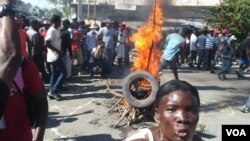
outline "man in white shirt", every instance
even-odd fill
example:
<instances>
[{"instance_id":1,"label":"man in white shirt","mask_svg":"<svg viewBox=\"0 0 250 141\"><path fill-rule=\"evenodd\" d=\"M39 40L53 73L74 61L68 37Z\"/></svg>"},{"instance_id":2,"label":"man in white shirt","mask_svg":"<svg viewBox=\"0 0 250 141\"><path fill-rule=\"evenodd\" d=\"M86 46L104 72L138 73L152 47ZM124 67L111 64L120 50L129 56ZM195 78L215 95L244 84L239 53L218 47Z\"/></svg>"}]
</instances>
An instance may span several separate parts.
<instances>
[{"instance_id":1,"label":"man in white shirt","mask_svg":"<svg viewBox=\"0 0 250 141\"><path fill-rule=\"evenodd\" d=\"M61 24L61 20L60 16L56 15L52 15L50 19L52 25L51 26L47 32L47 34L45 38L45 43L47 47L48 52L47 55L47 61L50 65L51 74L50 83L50 87L48 95L51 97L49 98L54 98L59 101L60 100L62 100L62 98L58 93L58 92L60 88L61 87L66 75L66 69L62 59L61 44L61 40L60 31L57 29L59 28ZM59 74L58 76L56 75Z\"/></svg>"},{"instance_id":2,"label":"man in white shirt","mask_svg":"<svg viewBox=\"0 0 250 141\"><path fill-rule=\"evenodd\" d=\"M106 22L106 26L100 29L98 33L98 39L103 39L101 40L105 42L105 49L107 53L109 58L108 62L109 66L108 70L109 74L111 71L111 67L113 62L114 50L114 46L116 34L113 28L112 27L112 21L109 19L107 19Z\"/></svg>"},{"instance_id":3,"label":"man in white shirt","mask_svg":"<svg viewBox=\"0 0 250 141\"><path fill-rule=\"evenodd\" d=\"M189 60L188 65L191 67L193 67L193 62L196 62L197 52L198 47L197 46L197 30L194 30L192 34L191 33L190 42L190 53L188 59Z\"/></svg>"}]
</instances>

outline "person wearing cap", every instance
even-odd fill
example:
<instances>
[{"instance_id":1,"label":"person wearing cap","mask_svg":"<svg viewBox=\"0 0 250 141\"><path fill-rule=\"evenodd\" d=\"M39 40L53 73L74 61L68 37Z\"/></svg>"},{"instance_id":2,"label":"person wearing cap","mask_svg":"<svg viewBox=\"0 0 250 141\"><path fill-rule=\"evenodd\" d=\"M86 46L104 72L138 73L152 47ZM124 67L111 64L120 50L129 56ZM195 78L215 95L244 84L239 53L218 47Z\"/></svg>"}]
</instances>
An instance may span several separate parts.
<instances>
[{"instance_id":1,"label":"person wearing cap","mask_svg":"<svg viewBox=\"0 0 250 141\"><path fill-rule=\"evenodd\" d=\"M78 29L80 25L79 21L78 23L78 19L79 18L76 17L72 18L72 23L71 24L72 26L77 28Z\"/></svg>"},{"instance_id":2,"label":"person wearing cap","mask_svg":"<svg viewBox=\"0 0 250 141\"><path fill-rule=\"evenodd\" d=\"M43 21L43 27L39 29L40 31L40 33L43 38L44 39L45 39L47 32L50 26L50 21L46 19Z\"/></svg>"},{"instance_id":3,"label":"person wearing cap","mask_svg":"<svg viewBox=\"0 0 250 141\"><path fill-rule=\"evenodd\" d=\"M105 49L108 55L108 62L109 66L108 70L109 74L111 71L111 67L113 62L114 50L114 46L116 35L116 34L113 28L112 27L112 21L109 19L108 19L104 22L106 22L106 26L100 29L98 33L98 39L103 39L101 40L105 42Z\"/></svg>"}]
</instances>

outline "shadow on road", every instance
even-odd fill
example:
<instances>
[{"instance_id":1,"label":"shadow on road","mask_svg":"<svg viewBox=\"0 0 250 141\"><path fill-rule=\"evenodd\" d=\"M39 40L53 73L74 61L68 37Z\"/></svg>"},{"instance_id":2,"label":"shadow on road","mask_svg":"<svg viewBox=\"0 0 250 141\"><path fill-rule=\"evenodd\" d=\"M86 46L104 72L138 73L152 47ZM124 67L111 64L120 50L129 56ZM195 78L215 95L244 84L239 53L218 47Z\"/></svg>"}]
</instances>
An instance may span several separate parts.
<instances>
[{"instance_id":1,"label":"shadow on road","mask_svg":"<svg viewBox=\"0 0 250 141\"><path fill-rule=\"evenodd\" d=\"M65 138L55 139L55 141L65 141L69 140L78 141L121 141L121 139L113 139L111 135L105 134L98 134L96 135L86 136L82 136L69 138Z\"/></svg>"},{"instance_id":2,"label":"shadow on road","mask_svg":"<svg viewBox=\"0 0 250 141\"><path fill-rule=\"evenodd\" d=\"M56 116L60 113L56 112L49 112L47 127L45 128L53 128L58 126L63 123L70 123L75 121L79 118L76 118L77 116L85 114L89 114L94 112L94 110L88 110L90 111L86 111L82 113L70 115L68 116Z\"/></svg>"},{"instance_id":3,"label":"shadow on road","mask_svg":"<svg viewBox=\"0 0 250 141\"><path fill-rule=\"evenodd\" d=\"M202 132L203 133L199 132L196 132L197 134L203 138L208 139L212 139L216 137L217 136L209 134Z\"/></svg>"},{"instance_id":4,"label":"shadow on road","mask_svg":"<svg viewBox=\"0 0 250 141\"><path fill-rule=\"evenodd\" d=\"M215 102L210 102L206 104L202 104L200 110L201 108L201 112L213 112L218 111L218 112L222 110L231 110L239 107L245 104L245 103L247 99L247 97L243 95L239 96L230 96L224 97L224 100L220 100Z\"/></svg>"}]
</instances>

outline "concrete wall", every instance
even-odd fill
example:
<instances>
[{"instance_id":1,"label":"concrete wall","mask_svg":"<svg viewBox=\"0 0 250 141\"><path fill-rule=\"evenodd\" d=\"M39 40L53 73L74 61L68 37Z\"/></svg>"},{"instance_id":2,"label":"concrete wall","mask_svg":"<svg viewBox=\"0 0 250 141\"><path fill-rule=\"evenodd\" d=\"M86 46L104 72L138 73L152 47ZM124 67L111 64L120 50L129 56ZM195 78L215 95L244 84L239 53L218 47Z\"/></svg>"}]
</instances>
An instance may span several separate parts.
<instances>
[{"instance_id":1,"label":"concrete wall","mask_svg":"<svg viewBox=\"0 0 250 141\"><path fill-rule=\"evenodd\" d=\"M134 11L130 10L126 10L114 9L116 8L112 5L97 5L97 10L96 15L97 13L97 18L102 19L111 18L115 20L117 20L121 18L125 20L147 20L148 16L152 9L152 7L151 5L143 6L136 6L136 10ZM162 8L164 12L164 17L169 18L192 18L194 17L199 18L203 18L204 16L204 8L206 9L207 7L199 7L181 6L183 7L175 6L163 6ZM84 18L88 17L87 16L87 6L85 5L84 4L82 13ZM77 5L72 5L71 8L72 15L76 15L77 7ZM94 7L92 4L90 7L90 17L94 18Z\"/></svg>"},{"instance_id":2,"label":"concrete wall","mask_svg":"<svg viewBox=\"0 0 250 141\"><path fill-rule=\"evenodd\" d=\"M177 6L168 6L166 5L162 7L164 14L164 26L171 28L176 27L178 27L189 24L197 26L202 26L203 24L203 17L205 16L204 9L208 7L202 7L182 6L183 7ZM115 9L115 6L111 5L97 5L97 8L96 19L102 21L108 18L112 19L113 20L118 21L123 20L121 21L131 22L135 21L143 23L143 22L147 22L148 18L149 15L152 9L152 5L144 5L136 6L136 10L135 11L129 10L123 10ZM87 6L85 5L84 4L82 13L83 17L82 19L88 18L87 17ZM94 19L94 7L92 4L90 7L90 19ZM71 7L76 11L77 7L78 6L74 5Z\"/></svg>"}]
</instances>

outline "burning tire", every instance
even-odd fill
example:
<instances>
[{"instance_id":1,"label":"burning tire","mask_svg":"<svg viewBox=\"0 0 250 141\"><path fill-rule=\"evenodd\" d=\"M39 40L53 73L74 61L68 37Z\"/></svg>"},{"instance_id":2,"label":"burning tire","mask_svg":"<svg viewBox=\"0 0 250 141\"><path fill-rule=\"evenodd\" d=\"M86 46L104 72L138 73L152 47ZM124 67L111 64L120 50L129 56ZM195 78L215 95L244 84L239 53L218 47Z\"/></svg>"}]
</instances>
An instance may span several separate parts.
<instances>
[{"instance_id":1,"label":"burning tire","mask_svg":"<svg viewBox=\"0 0 250 141\"><path fill-rule=\"evenodd\" d=\"M148 72L144 71L139 71L141 72L133 72L128 75L125 80L123 84L123 95L128 101L132 106L139 108L144 108L149 106L153 104L156 98L156 95L159 88L159 84L155 78Z\"/></svg>"}]
</instances>

